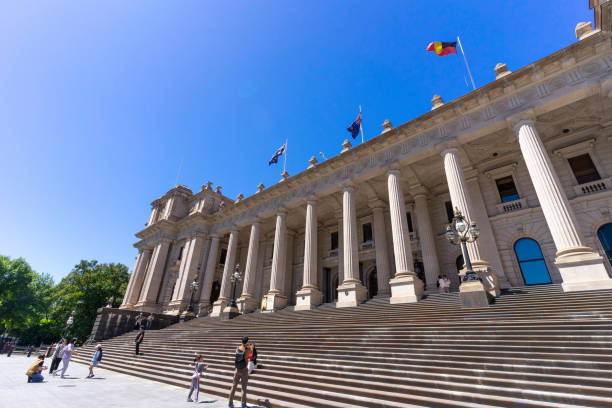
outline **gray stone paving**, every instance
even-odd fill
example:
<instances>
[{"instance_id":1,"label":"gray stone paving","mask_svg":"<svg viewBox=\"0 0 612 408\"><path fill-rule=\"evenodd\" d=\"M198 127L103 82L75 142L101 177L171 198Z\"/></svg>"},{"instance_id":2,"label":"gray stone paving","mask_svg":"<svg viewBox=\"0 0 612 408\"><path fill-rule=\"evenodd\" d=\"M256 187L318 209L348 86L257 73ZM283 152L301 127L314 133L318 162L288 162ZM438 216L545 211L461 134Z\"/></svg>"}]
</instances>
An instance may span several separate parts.
<instances>
[{"instance_id":1,"label":"gray stone paving","mask_svg":"<svg viewBox=\"0 0 612 408\"><path fill-rule=\"evenodd\" d=\"M97 368L93 379L85 379L88 373L88 367L82 364L71 363L67 371L65 379L48 375L48 369L42 373L46 380L42 383L28 384L25 372L35 356L28 358L23 355L13 355L8 359L4 353L0 358L0 408L18 407L39 408L51 408L96 407L113 408L117 407L142 408L188 407L211 408L227 407L227 401L219 397L200 393L200 400L198 404L186 402L188 389L173 386ZM45 365L50 366L50 359L45 359ZM190 379L185 378L187 384ZM201 381L205 381L205 375Z\"/></svg>"}]
</instances>

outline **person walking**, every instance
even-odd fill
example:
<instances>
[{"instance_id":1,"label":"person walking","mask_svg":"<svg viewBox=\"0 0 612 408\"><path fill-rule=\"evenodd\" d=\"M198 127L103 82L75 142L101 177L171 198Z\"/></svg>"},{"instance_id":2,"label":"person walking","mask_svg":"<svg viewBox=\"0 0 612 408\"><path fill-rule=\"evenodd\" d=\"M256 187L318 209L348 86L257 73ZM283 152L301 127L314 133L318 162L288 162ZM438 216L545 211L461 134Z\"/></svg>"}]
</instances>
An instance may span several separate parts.
<instances>
[{"instance_id":1,"label":"person walking","mask_svg":"<svg viewBox=\"0 0 612 408\"><path fill-rule=\"evenodd\" d=\"M95 349L97 351L95 351L90 364L89 369L89 375L85 378L92 378L95 376L93 372L93 368L102 360L103 353L101 344L98 344Z\"/></svg>"},{"instance_id":2,"label":"person walking","mask_svg":"<svg viewBox=\"0 0 612 408\"><path fill-rule=\"evenodd\" d=\"M449 278L445 275L443 275L444 285L444 292L446 293L450 293L450 288L451 282Z\"/></svg>"},{"instance_id":3,"label":"person walking","mask_svg":"<svg viewBox=\"0 0 612 408\"><path fill-rule=\"evenodd\" d=\"M235 369L233 379L233 383L230 392L228 406L230 408L234 407L233 403L234 395L239 381L240 382L242 391L241 398L241 408L247 408L246 402L247 398L248 372L247 363L249 356L253 353L252 345L249 344L249 338L245 336L242 339L242 344L236 349L235 356Z\"/></svg>"},{"instance_id":4,"label":"person walking","mask_svg":"<svg viewBox=\"0 0 612 408\"><path fill-rule=\"evenodd\" d=\"M439 276L438 283L439 294L445 293L444 292L444 287L445 283L444 278L443 276Z\"/></svg>"},{"instance_id":5,"label":"person walking","mask_svg":"<svg viewBox=\"0 0 612 408\"><path fill-rule=\"evenodd\" d=\"M28 383L36 383L43 382L44 378L41 373L42 371L48 369L44 364L44 360L45 356L41 353L34 362L32 362L26 373L28 377Z\"/></svg>"},{"instance_id":6,"label":"person walking","mask_svg":"<svg viewBox=\"0 0 612 408\"><path fill-rule=\"evenodd\" d=\"M137 328L140 328L142 325L143 316L142 312L140 312L137 317L136 320L136 324L135 324Z\"/></svg>"},{"instance_id":7,"label":"person walking","mask_svg":"<svg viewBox=\"0 0 612 408\"><path fill-rule=\"evenodd\" d=\"M71 358L73 354L78 355L79 354L74 351L76 341L78 340L77 338L73 338L70 343L65 346L64 349L62 357L62 363L61 378L64 379L65 377L65 373L68 367ZM56 371L54 375L56 375L58 371Z\"/></svg>"},{"instance_id":8,"label":"person walking","mask_svg":"<svg viewBox=\"0 0 612 408\"><path fill-rule=\"evenodd\" d=\"M135 340L135 354L136 356L140 355L139 348L144 338L145 331L143 326L140 326L140 329Z\"/></svg>"},{"instance_id":9,"label":"person walking","mask_svg":"<svg viewBox=\"0 0 612 408\"><path fill-rule=\"evenodd\" d=\"M187 398L187 402L198 402L199 392L199 385L201 374L209 367L203 363L203 355L197 355L194 359L195 368L191 378L191 387ZM195 390L195 401L191 397Z\"/></svg>"},{"instance_id":10,"label":"person walking","mask_svg":"<svg viewBox=\"0 0 612 408\"><path fill-rule=\"evenodd\" d=\"M146 322L146 330L150 330L151 329L154 318L153 314L151 314L147 317Z\"/></svg>"},{"instance_id":11,"label":"person walking","mask_svg":"<svg viewBox=\"0 0 612 408\"><path fill-rule=\"evenodd\" d=\"M52 357L52 361L49 371L50 376L53 372L57 370L62 359L64 349L67 343L67 341L64 337L61 341L56 344Z\"/></svg>"}]
</instances>

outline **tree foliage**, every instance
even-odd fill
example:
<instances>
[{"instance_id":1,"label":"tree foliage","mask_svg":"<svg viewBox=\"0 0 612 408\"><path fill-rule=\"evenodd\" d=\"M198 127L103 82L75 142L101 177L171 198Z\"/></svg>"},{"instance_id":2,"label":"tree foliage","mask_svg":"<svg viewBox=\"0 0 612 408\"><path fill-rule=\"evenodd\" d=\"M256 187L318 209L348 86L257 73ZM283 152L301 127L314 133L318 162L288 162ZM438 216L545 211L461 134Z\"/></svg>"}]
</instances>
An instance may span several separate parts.
<instances>
[{"instance_id":1,"label":"tree foliage","mask_svg":"<svg viewBox=\"0 0 612 408\"><path fill-rule=\"evenodd\" d=\"M106 305L109 298L114 296L116 304L120 303L125 292L129 276L127 266L120 264L101 264L96 261L82 261L64 278L56 286L49 275L35 273L23 258L13 259L0 255L0 326L4 327L9 335L20 338L23 343L29 344L50 343L62 335L66 327L66 322L71 312L75 311L74 322L70 328L69 335L83 339L89 334L95 320L97 309Z\"/></svg>"}]
</instances>

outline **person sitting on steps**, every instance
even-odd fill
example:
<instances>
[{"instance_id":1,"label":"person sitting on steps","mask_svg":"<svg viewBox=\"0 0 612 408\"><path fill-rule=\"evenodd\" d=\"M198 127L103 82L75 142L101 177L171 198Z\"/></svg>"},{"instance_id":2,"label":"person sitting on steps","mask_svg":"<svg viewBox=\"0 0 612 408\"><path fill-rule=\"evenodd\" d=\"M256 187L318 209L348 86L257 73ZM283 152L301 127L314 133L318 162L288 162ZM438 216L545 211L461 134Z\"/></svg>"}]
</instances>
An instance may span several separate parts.
<instances>
[{"instance_id":1,"label":"person sitting on steps","mask_svg":"<svg viewBox=\"0 0 612 408\"><path fill-rule=\"evenodd\" d=\"M230 392L228 406L230 408L234 407L233 403L234 395L239 381L241 384L242 391L241 398L241 408L247 408L246 402L247 402L248 371L247 362L249 357L253 352L252 344L249 344L249 338L246 336L242 338L242 344L236 349L235 358L235 369L233 379L233 383Z\"/></svg>"}]
</instances>

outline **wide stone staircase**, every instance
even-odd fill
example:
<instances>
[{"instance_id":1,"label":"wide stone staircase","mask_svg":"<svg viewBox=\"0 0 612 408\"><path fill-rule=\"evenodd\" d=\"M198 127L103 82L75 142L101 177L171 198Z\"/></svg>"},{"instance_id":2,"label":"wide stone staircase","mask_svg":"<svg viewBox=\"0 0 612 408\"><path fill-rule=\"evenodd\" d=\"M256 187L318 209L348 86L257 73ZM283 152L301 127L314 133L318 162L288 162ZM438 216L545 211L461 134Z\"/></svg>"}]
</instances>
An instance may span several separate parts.
<instances>
[{"instance_id":1,"label":"wide stone staircase","mask_svg":"<svg viewBox=\"0 0 612 408\"><path fill-rule=\"evenodd\" d=\"M193 355L202 353L209 368L201 382L201 391L226 398L232 381L234 349L245 334L256 344L262 369L256 370L249 379L248 397L250 404L277 407L612 407L612 291L563 293L557 284L507 290L487 309L460 309L458 294L429 295L418 303L391 305L387 299L375 299L357 307L340 309L329 303L309 311L294 311L290 308L274 313L251 313L226 322L206 317L146 333L141 349L144 355L137 358L133 356L135 331L104 342L103 368L183 387L189 387ZM75 360L88 365L94 346L84 346Z\"/></svg>"}]
</instances>

